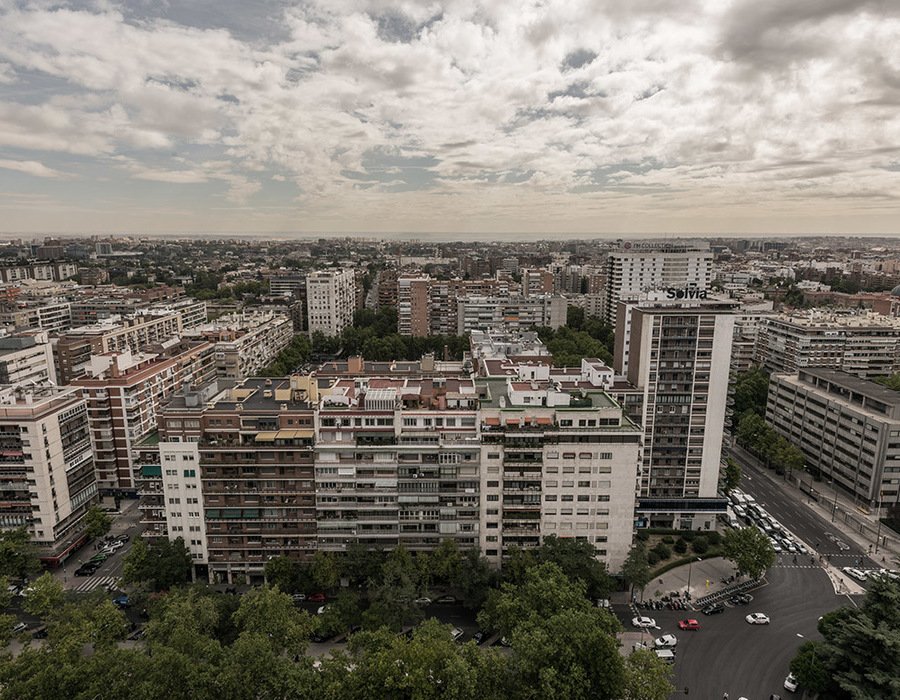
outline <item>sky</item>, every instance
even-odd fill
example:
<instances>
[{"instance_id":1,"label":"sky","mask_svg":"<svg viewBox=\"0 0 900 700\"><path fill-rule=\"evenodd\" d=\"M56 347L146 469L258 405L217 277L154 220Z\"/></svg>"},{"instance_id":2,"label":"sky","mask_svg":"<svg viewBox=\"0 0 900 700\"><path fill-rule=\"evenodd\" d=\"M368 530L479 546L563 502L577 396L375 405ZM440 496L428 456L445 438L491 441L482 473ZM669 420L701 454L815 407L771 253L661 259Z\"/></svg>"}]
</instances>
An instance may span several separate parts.
<instances>
[{"instance_id":1,"label":"sky","mask_svg":"<svg viewBox=\"0 0 900 700\"><path fill-rule=\"evenodd\" d=\"M158 0L65 2L0 0L0 233L372 232L560 234L899 233L900 214L900 2L893 0L452 0L432 2L365 0Z\"/></svg>"}]
</instances>

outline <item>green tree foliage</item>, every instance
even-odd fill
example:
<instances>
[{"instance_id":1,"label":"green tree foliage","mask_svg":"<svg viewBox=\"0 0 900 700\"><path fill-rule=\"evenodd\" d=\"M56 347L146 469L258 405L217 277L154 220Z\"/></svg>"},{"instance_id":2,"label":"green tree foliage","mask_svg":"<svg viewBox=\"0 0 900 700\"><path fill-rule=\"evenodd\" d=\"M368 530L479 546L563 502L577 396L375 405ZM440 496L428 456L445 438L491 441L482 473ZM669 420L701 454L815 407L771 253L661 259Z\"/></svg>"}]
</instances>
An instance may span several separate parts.
<instances>
[{"instance_id":1,"label":"green tree foliage","mask_svg":"<svg viewBox=\"0 0 900 700\"><path fill-rule=\"evenodd\" d=\"M603 342L592 336L586 331L573 330L565 325L555 330L546 327L537 329L541 340L545 343L553 358L553 365L558 366L580 366L581 360L586 357L596 357L608 364L612 364L612 354Z\"/></svg>"},{"instance_id":2,"label":"green tree foliage","mask_svg":"<svg viewBox=\"0 0 900 700\"><path fill-rule=\"evenodd\" d=\"M110 516L97 505L92 505L85 514L84 521L87 535L91 538L98 538L107 534L111 528L112 522Z\"/></svg>"},{"instance_id":3,"label":"green tree foliage","mask_svg":"<svg viewBox=\"0 0 900 700\"><path fill-rule=\"evenodd\" d=\"M900 697L900 674L898 670L898 650L900 646L900 582L884 577L871 580L863 605L858 608L846 607L825 615L819 623L819 630L823 637L823 641L804 644L791 664L791 669L804 687L825 697L841 700L887 700Z\"/></svg>"},{"instance_id":4,"label":"green tree foliage","mask_svg":"<svg viewBox=\"0 0 900 700\"><path fill-rule=\"evenodd\" d=\"M770 541L764 534L754 527L743 528L730 530L725 534L723 542L724 556L733 562L739 572L753 578L758 578L775 562L775 554Z\"/></svg>"},{"instance_id":5,"label":"green tree foliage","mask_svg":"<svg viewBox=\"0 0 900 700\"><path fill-rule=\"evenodd\" d=\"M888 388L898 391L900 391L900 372L899 372L892 375L880 377L875 377L874 381Z\"/></svg>"},{"instance_id":6,"label":"green tree foliage","mask_svg":"<svg viewBox=\"0 0 900 700\"><path fill-rule=\"evenodd\" d=\"M588 596L595 598L605 597L613 588L613 582L602 562L597 559L597 552L594 544L572 538L558 538L555 534L545 538L541 546L531 550L536 564L551 563L556 564L570 580L583 582Z\"/></svg>"},{"instance_id":7,"label":"green tree foliage","mask_svg":"<svg viewBox=\"0 0 900 700\"><path fill-rule=\"evenodd\" d=\"M43 618L59 607L62 603L64 598L64 590L62 584L47 571L29 585L24 601L23 608L30 614Z\"/></svg>"},{"instance_id":8,"label":"green tree foliage","mask_svg":"<svg viewBox=\"0 0 900 700\"><path fill-rule=\"evenodd\" d=\"M671 681L674 668L657 657L651 650L639 649L630 654L625 661L625 676L624 681L625 687L624 700L666 700L674 692L675 688Z\"/></svg>"},{"instance_id":9,"label":"green tree foliage","mask_svg":"<svg viewBox=\"0 0 900 700\"><path fill-rule=\"evenodd\" d=\"M765 415L769 381L769 375L761 366L755 366L748 370L737 374L734 380L734 416L741 416L748 411L752 411L759 416Z\"/></svg>"},{"instance_id":10,"label":"green tree foliage","mask_svg":"<svg viewBox=\"0 0 900 700\"><path fill-rule=\"evenodd\" d=\"M307 334L296 334L287 347L282 350L270 364L261 370L258 376L269 377L283 377L295 372L300 366L307 362L312 351L312 344Z\"/></svg>"},{"instance_id":11,"label":"green tree foliage","mask_svg":"<svg viewBox=\"0 0 900 700\"><path fill-rule=\"evenodd\" d=\"M181 537L172 542L166 539L159 540L151 546L141 539L135 542L126 556L123 565L123 579L125 583L146 585L151 591L163 591L191 580L192 562L190 553Z\"/></svg>"},{"instance_id":12,"label":"green tree foliage","mask_svg":"<svg viewBox=\"0 0 900 700\"><path fill-rule=\"evenodd\" d=\"M320 550L315 553L312 563L310 571L314 585L322 591L329 591L334 589L338 586L340 577L340 572L336 555L333 553Z\"/></svg>"},{"instance_id":13,"label":"green tree foliage","mask_svg":"<svg viewBox=\"0 0 900 700\"><path fill-rule=\"evenodd\" d=\"M638 540L631 547L622 568L622 574L625 580L632 589L637 588L643 591L644 587L648 584L651 578L651 571L647 556L646 544L642 541Z\"/></svg>"},{"instance_id":14,"label":"green tree foliage","mask_svg":"<svg viewBox=\"0 0 900 700\"><path fill-rule=\"evenodd\" d=\"M777 432L762 418L753 411L748 410L740 417L736 434L737 443L764 461L767 466L782 474L786 472L802 469L805 462L805 458L801 450Z\"/></svg>"},{"instance_id":15,"label":"green tree foliage","mask_svg":"<svg viewBox=\"0 0 900 700\"><path fill-rule=\"evenodd\" d=\"M727 494L740 486L742 474L741 467L733 458L729 457L726 461L724 469L722 470L723 486L724 492Z\"/></svg>"},{"instance_id":16,"label":"green tree foliage","mask_svg":"<svg viewBox=\"0 0 900 700\"><path fill-rule=\"evenodd\" d=\"M32 575L40 570L40 563L30 536L25 528L21 527L16 529L0 531L0 575L12 578L21 579Z\"/></svg>"}]
</instances>

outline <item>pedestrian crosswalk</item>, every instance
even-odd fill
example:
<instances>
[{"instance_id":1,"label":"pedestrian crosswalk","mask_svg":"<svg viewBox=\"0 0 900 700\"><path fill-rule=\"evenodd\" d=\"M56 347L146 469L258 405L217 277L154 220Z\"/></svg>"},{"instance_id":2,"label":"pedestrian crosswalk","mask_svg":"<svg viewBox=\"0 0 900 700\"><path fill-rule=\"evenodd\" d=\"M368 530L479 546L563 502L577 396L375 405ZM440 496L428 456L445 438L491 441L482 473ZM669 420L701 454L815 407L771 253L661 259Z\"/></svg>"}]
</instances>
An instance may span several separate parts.
<instances>
[{"instance_id":1,"label":"pedestrian crosswalk","mask_svg":"<svg viewBox=\"0 0 900 700\"><path fill-rule=\"evenodd\" d=\"M118 577L112 576L106 576L104 577L92 577L74 589L73 590L77 592L87 592L100 587L104 587L110 585L116 585L118 582Z\"/></svg>"}]
</instances>

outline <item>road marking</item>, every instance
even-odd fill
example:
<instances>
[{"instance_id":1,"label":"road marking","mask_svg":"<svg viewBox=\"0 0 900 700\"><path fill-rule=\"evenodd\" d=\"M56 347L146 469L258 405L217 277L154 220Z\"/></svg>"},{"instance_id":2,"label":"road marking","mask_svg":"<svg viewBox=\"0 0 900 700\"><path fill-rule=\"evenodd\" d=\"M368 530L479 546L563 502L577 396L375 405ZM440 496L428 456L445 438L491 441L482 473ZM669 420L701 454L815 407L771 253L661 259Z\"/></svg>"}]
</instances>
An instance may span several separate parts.
<instances>
[{"instance_id":1,"label":"road marking","mask_svg":"<svg viewBox=\"0 0 900 700\"><path fill-rule=\"evenodd\" d=\"M105 577L92 578L74 589L77 592L88 592L98 587L115 583L118 579L118 577L110 576L103 576Z\"/></svg>"}]
</instances>

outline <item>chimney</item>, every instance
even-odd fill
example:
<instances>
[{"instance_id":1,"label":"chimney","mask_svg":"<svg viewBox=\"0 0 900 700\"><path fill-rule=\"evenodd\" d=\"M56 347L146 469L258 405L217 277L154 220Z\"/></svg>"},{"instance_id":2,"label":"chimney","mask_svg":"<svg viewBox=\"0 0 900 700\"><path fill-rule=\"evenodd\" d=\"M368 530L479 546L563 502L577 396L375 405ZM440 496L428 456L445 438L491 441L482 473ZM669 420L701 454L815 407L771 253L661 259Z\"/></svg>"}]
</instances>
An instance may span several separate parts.
<instances>
[{"instance_id":1,"label":"chimney","mask_svg":"<svg viewBox=\"0 0 900 700\"><path fill-rule=\"evenodd\" d=\"M110 373L111 378L117 378L121 376L121 372L119 366L119 355L115 354L111 356Z\"/></svg>"}]
</instances>

